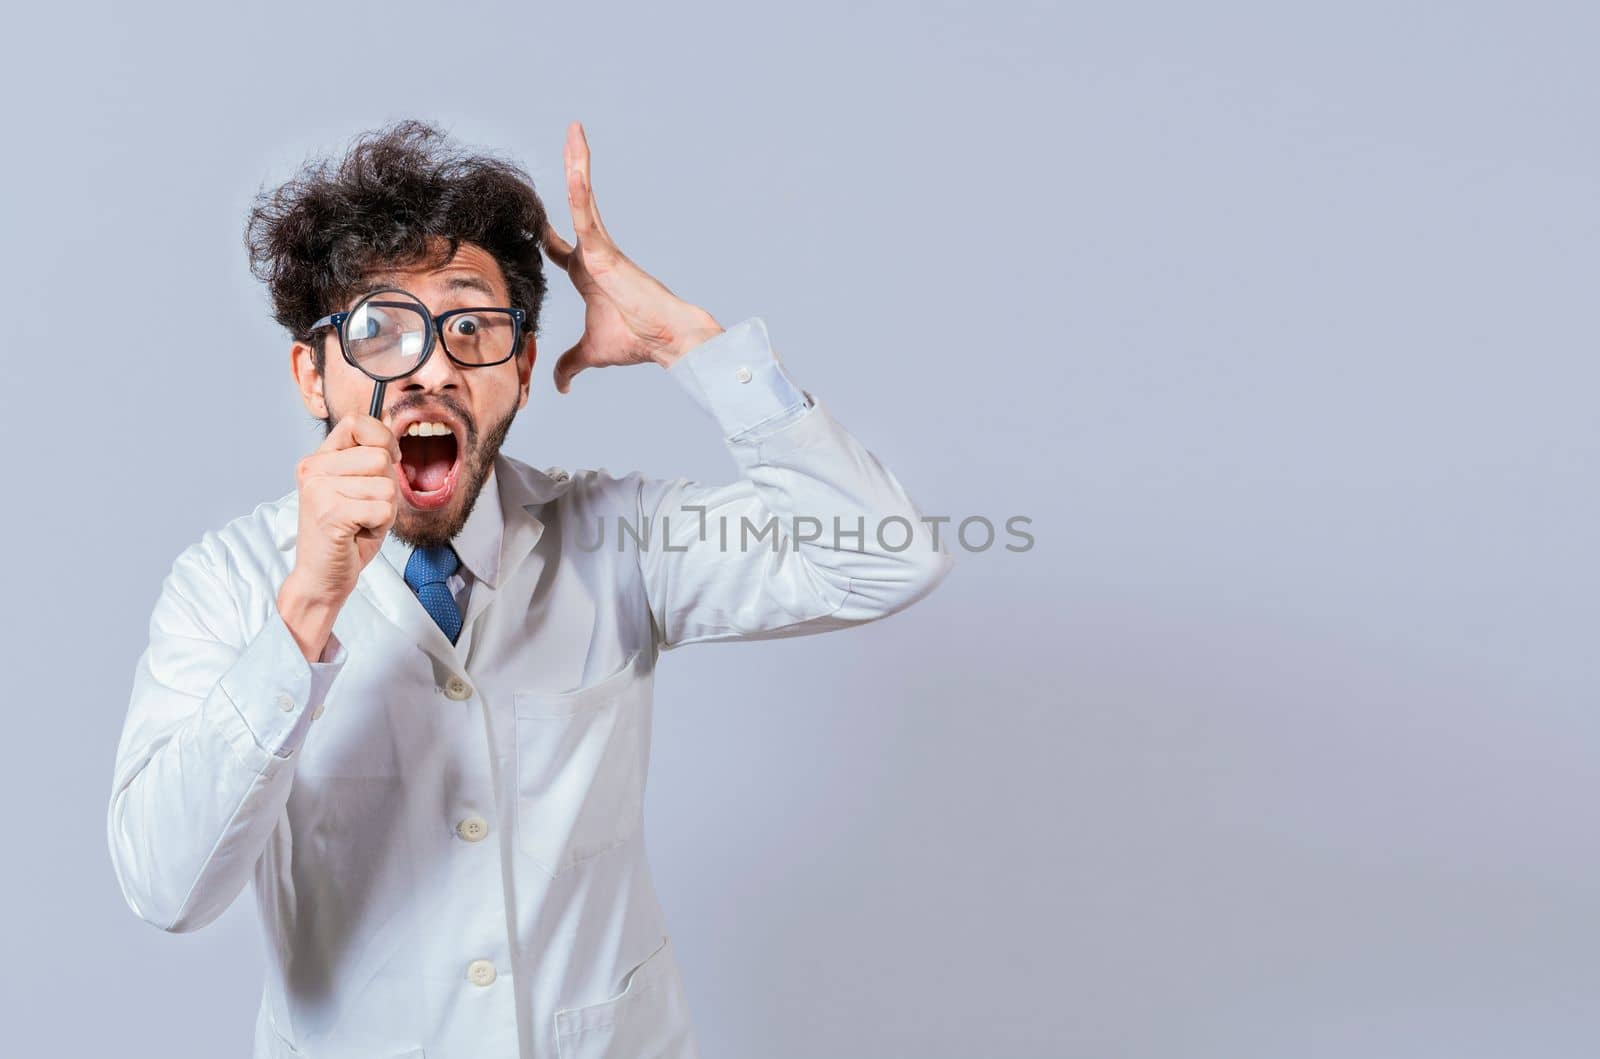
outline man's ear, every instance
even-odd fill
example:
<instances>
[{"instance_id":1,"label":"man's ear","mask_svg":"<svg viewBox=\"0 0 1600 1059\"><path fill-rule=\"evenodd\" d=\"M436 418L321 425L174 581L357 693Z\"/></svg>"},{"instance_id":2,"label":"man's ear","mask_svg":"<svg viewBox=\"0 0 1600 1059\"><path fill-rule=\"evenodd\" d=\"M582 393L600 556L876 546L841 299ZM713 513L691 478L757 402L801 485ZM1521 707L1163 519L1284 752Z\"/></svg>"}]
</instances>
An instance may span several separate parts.
<instances>
[{"instance_id":1,"label":"man's ear","mask_svg":"<svg viewBox=\"0 0 1600 1059\"><path fill-rule=\"evenodd\" d=\"M530 332L526 337L523 353L516 358L515 362L518 366L519 384L519 399L517 407L520 411L525 406L530 396L532 368L537 355L536 342L536 336Z\"/></svg>"},{"instance_id":2,"label":"man's ear","mask_svg":"<svg viewBox=\"0 0 1600 1059\"><path fill-rule=\"evenodd\" d=\"M306 408L316 418L326 420L329 416L324 394L322 375L315 367L313 347L301 341L294 341L290 350L291 372Z\"/></svg>"}]
</instances>

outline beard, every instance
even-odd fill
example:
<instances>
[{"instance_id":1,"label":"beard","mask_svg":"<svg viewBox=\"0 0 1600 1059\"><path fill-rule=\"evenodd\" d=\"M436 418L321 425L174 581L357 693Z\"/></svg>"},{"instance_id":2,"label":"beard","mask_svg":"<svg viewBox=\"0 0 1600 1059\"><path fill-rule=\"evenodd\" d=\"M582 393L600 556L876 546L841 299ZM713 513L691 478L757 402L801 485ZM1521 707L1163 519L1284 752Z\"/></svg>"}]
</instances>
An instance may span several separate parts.
<instances>
[{"instance_id":1,"label":"beard","mask_svg":"<svg viewBox=\"0 0 1600 1059\"><path fill-rule=\"evenodd\" d=\"M418 549L447 545L458 535L469 517L488 478L517 412L516 406L480 434L475 420L467 409L448 395L440 394L430 399L402 400L387 410L391 419L413 404L439 404L448 407L460 420L466 432L462 445L459 495L446 507L438 510L421 511L411 508L404 499L399 499L397 518L390 531L399 540ZM321 419L325 439L342 416Z\"/></svg>"}]
</instances>

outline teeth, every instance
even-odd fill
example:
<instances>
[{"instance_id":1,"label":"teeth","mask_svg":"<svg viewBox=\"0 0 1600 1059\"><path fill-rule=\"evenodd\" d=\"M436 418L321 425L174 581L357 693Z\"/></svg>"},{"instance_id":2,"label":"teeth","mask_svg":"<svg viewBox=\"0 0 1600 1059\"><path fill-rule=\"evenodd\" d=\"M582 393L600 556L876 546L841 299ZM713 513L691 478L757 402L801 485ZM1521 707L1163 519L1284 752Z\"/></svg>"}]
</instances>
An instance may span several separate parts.
<instances>
[{"instance_id":1,"label":"teeth","mask_svg":"<svg viewBox=\"0 0 1600 1059\"><path fill-rule=\"evenodd\" d=\"M433 422L420 422L411 424L406 432L407 436L440 436L452 434L450 427L443 423Z\"/></svg>"}]
</instances>

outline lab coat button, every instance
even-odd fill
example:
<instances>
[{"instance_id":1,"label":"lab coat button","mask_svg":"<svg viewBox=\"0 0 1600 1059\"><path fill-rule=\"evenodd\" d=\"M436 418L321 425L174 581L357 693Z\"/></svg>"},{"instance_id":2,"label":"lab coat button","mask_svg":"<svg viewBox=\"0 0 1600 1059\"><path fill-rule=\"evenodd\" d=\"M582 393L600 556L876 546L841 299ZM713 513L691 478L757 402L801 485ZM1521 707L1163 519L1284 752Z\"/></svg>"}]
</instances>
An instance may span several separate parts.
<instances>
[{"instance_id":1,"label":"lab coat button","mask_svg":"<svg viewBox=\"0 0 1600 1059\"><path fill-rule=\"evenodd\" d=\"M460 701L469 698L471 694L471 688L465 681L458 676L451 676L447 682L444 689L446 696L453 700Z\"/></svg>"},{"instance_id":2,"label":"lab coat button","mask_svg":"<svg viewBox=\"0 0 1600 1059\"><path fill-rule=\"evenodd\" d=\"M740 366L735 373L737 380L741 383L748 383L752 378L752 373L748 367Z\"/></svg>"},{"instance_id":3,"label":"lab coat button","mask_svg":"<svg viewBox=\"0 0 1600 1059\"><path fill-rule=\"evenodd\" d=\"M470 842L476 842L485 837L488 831L488 824L481 816L471 815L458 822L456 829L457 834L464 840Z\"/></svg>"},{"instance_id":4,"label":"lab coat button","mask_svg":"<svg viewBox=\"0 0 1600 1059\"><path fill-rule=\"evenodd\" d=\"M277 703L282 710L286 712L292 711L295 707L295 702L291 696L286 693L278 695Z\"/></svg>"},{"instance_id":5,"label":"lab coat button","mask_svg":"<svg viewBox=\"0 0 1600 1059\"><path fill-rule=\"evenodd\" d=\"M496 979L496 969L491 961L484 959L478 959L471 962L468 968L468 977L476 986L487 986Z\"/></svg>"}]
</instances>

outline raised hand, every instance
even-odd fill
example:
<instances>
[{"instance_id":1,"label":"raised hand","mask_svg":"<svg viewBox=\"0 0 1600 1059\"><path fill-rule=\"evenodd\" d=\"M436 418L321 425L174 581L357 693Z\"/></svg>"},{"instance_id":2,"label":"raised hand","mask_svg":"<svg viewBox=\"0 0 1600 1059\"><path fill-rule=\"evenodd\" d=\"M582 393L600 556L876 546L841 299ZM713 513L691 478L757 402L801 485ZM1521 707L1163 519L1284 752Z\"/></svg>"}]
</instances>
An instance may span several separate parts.
<instances>
[{"instance_id":1,"label":"raised hand","mask_svg":"<svg viewBox=\"0 0 1600 1059\"><path fill-rule=\"evenodd\" d=\"M575 121L568 126L564 157L567 194L576 241L569 245L547 222L543 239L546 255L566 272L585 303L585 329L579 340L556 360L554 376L557 392L568 393L572 377L585 368L651 362L667 367L680 355L724 330L705 310L683 300L623 254L602 222L590 182L590 153L582 125Z\"/></svg>"}]
</instances>

